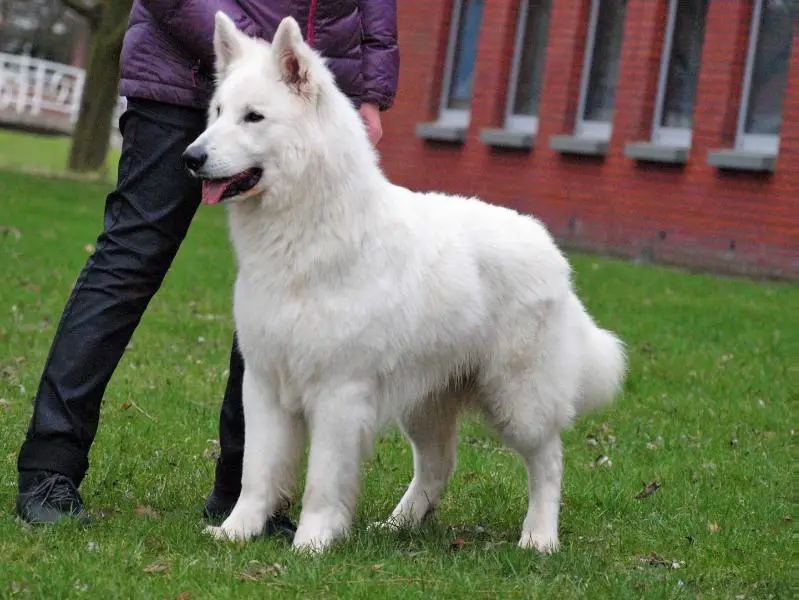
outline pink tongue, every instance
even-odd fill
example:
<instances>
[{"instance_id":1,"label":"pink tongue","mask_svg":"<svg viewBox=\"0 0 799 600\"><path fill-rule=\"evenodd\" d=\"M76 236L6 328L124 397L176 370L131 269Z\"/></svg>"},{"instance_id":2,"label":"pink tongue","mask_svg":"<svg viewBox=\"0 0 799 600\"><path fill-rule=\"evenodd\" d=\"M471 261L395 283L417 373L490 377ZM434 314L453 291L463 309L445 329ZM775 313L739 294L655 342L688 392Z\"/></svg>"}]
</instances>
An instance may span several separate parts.
<instances>
[{"instance_id":1,"label":"pink tongue","mask_svg":"<svg viewBox=\"0 0 799 600\"><path fill-rule=\"evenodd\" d=\"M215 180L211 181L207 180L203 181L202 190L202 203L208 205L214 205L219 203L226 188L230 183L231 179L224 179L222 180Z\"/></svg>"}]
</instances>

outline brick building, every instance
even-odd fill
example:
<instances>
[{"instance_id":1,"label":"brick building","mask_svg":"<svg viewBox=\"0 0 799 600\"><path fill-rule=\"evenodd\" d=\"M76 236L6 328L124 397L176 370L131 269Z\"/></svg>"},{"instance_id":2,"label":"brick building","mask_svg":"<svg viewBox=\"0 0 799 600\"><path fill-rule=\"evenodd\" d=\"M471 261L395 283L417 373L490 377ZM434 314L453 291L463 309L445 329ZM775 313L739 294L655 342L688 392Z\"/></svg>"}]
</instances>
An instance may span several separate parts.
<instances>
[{"instance_id":1,"label":"brick building","mask_svg":"<svg viewBox=\"0 0 799 600\"><path fill-rule=\"evenodd\" d=\"M539 216L564 246L724 272L793 278L799 277L799 71L798 0L403 0L399 1L401 60L400 97L384 122L383 165L391 179L408 187L479 195L487 200Z\"/></svg>"}]
</instances>

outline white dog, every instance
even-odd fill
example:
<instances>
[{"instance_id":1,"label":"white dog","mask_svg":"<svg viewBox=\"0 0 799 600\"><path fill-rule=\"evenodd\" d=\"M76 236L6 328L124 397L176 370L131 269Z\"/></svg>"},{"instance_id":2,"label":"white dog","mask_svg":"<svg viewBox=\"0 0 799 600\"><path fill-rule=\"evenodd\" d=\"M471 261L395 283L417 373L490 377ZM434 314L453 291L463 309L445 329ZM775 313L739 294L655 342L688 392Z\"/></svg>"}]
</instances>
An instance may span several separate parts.
<instances>
[{"instance_id":1,"label":"white dog","mask_svg":"<svg viewBox=\"0 0 799 600\"><path fill-rule=\"evenodd\" d=\"M359 493L361 464L382 424L395 419L413 446L414 478L386 524L416 526L434 509L455 466L458 418L464 407L477 408L524 459L529 477L529 506L518 545L546 552L557 550L562 468L561 432L578 414L611 401L622 384L626 361L623 343L593 322L572 290L570 267L544 227L533 218L471 198L416 192L391 184L383 175L359 114L337 86L323 59L304 42L299 26L291 17L282 21L271 44L244 36L224 14L217 12L215 38L218 86L210 104L208 127L183 155L190 170L203 179L205 204L226 200L238 267L234 298L235 321L245 362L243 398L246 429L242 489L237 505L221 526L208 528L216 537L243 540L256 536L295 484L306 435L310 442L307 479L294 547L321 551L349 531Z\"/></svg>"}]
</instances>

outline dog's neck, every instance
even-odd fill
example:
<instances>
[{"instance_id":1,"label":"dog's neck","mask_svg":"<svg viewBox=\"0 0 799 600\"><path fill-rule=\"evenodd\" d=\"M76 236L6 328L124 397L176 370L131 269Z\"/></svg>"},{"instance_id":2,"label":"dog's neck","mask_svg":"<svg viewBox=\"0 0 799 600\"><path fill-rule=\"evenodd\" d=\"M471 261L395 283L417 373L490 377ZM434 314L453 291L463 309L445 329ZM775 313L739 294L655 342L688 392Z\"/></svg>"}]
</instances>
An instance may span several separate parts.
<instances>
[{"instance_id":1,"label":"dog's neck","mask_svg":"<svg viewBox=\"0 0 799 600\"><path fill-rule=\"evenodd\" d=\"M232 203L229 208L229 223L241 277L274 278L274 282L262 281L263 285L296 284L297 281L308 280L311 275L334 271L341 265L352 263L352 254L361 254L372 231L366 224L375 222L381 211L381 203L386 196L383 190L389 184L379 168L369 146L368 150L357 144L327 149L311 157L298 183L280 193L280 197L263 196Z\"/></svg>"}]
</instances>

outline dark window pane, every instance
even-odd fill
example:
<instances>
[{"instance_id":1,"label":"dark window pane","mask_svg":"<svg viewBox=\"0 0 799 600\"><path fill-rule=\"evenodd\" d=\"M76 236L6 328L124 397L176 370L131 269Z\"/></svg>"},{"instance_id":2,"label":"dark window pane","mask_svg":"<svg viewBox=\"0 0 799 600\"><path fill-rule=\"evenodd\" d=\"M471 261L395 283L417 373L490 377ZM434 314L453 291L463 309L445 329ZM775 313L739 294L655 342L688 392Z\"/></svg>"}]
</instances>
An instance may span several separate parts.
<instances>
[{"instance_id":1,"label":"dark window pane","mask_svg":"<svg viewBox=\"0 0 799 600\"><path fill-rule=\"evenodd\" d=\"M522 41L522 46L513 105L513 114L529 116L537 116L540 99L547 45L550 4L550 0L529 0Z\"/></svg>"},{"instance_id":2,"label":"dark window pane","mask_svg":"<svg viewBox=\"0 0 799 600\"><path fill-rule=\"evenodd\" d=\"M693 109L700 65L708 0L677 0L677 7L667 74L662 114L661 125L667 127L690 128L692 123Z\"/></svg>"},{"instance_id":3,"label":"dark window pane","mask_svg":"<svg viewBox=\"0 0 799 600\"><path fill-rule=\"evenodd\" d=\"M591 66L583 116L585 120L607 122L612 121L615 99L615 93L618 77L626 4L626 0L599 0L599 12L596 24L593 52L590 58Z\"/></svg>"},{"instance_id":4,"label":"dark window pane","mask_svg":"<svg viewBox=\"0 0 799 600\"><path fill-rule=\"evenodd\" d=\"M793 30L796 25L797 13L799 9L797 0L763 0L763 2L750 87L748 108L745 121L745 132L751 134L778 135L781 123L783 103L787 80Z\"/></svg>"},{"instance_id":5,"label":"dark window pane","mask_svg":"<svg viewBox=\"0 0 799 600\"><path fill-rule=\"evenodd\" d=\"M447 104L448 108L468 110L471 103L476 54L483 4L483 0L463 0L460 16L455 50L452 65L453 70Z\"/></svg>"}]
</instances>

